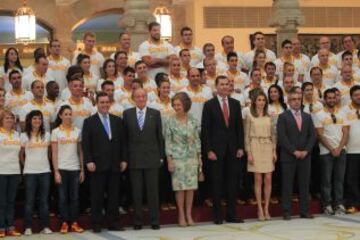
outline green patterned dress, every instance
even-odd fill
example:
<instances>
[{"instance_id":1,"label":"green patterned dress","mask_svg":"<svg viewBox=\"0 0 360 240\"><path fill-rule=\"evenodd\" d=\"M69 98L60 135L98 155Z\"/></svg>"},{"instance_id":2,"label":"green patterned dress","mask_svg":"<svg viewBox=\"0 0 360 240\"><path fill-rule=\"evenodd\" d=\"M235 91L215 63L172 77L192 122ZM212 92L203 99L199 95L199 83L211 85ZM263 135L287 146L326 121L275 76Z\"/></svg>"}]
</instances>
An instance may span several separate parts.
<instances>
[{"instance_id":1,"label":"green patterned dress","mask_svg":"<svg viewBox=\"0 0 360 240\"><path fill-rule=\"evenodd\" d=\"M188 115L188 120L186 124L178 121L174 115L168 118L165 129L165 137L166 155L171 156L175 164L175 171L171 174L172 180L172 186L174 191L191 190L197 189L198 185L198 156L200 156L200 136L199 138L200 128L197 120L190 115Z\"/></svg>"}]
</instances>

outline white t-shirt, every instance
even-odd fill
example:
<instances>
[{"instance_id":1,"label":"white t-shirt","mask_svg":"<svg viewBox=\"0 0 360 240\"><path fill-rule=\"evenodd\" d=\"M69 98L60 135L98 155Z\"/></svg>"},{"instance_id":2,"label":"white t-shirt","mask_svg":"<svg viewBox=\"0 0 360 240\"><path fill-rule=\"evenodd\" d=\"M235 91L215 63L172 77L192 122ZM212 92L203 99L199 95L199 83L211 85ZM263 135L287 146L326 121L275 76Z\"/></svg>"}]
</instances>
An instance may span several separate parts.
<instances>
[{"instance_id":1,"label":"white t-shirt","mask_svg":"<svg viewBox=\"0 0 360 240\"><path fill-rule=\"evenodd\" d=\"M49 132L46 132L43 138L39 137L40 138L34 138L29 139L28 135L26 133L22 133L20 137L22 147L25 148L25 157L24 174L32 174L45 173L50 172L50 165L48 155L48 151L50 144L51 137Z\"/></svg>"},{"instance_id":2,"label":"white t-shirt","mask_svg":"<svg viewBox=\"0 0 360 240\"><path fill-rule=\"evenodd\" d=\"M234 86L236 91L240 91L243 92L246 86L250 83L250 79L249 79L248 75L241 71L237 70L236 72L232 72L229 70L228 69L225 73L226 76L230 79L234 80Z\"/></svg>"},{"instance_id":3,"label":"white t-shirt","mask_svg":"<svg viewBox=\"0 0 360 240\"><path fill-rule=\"evenodd\" d=\"M122 116L124 110L124 107L121 105L115 102L111 105L111 106L109 110L109 114L110 113L114 115L119 117L123 117Z\"/></svg>"},{"instance_id":4,"label":"white t-shirt","mask_svg":"<svg viewBox=\"0 0 360 240\"><path fill-rule=\"evenodd\" d=\"M38 110L42 112L44 120L44 126L46 131L50 131L50 123L54 121L55 119L55 109L53 105L45 101L43 101L43 104L39 104L32 100L22 107L21 111L20 112L20 122L25 122L26 118L26 115L30 113L33 110Z\"/></svg>"},{"instance_id":5,"label":"white t-shirt","mask_svg":"<svg viewBox=\"0 0 360 240\"><path fill-rule=\"evenodd\" d=\"M333 65L336 69L337 67L337 60L338 60L336 55L334 53L330 52L329 55L329 65ZM311 60L311 67L316 66L320 65L319 64L319 61L318 54L317 54L313 56Z\"/></svg>"},{"instance_id":6,"label":"white t-shirt","mask_svg":"<svg viewBox=\"0 0 360 240\"><path fill-rule=\"evenodd\" d=\"M58 112L61 106L65 105L69 105L72 109L73 125L77 128L81 130L82 129L84 120L88 117L96 112L96 110L93 106L91 102L87 98L83 97L79 104L75 102L70 98L66 100L60 104L58 110L55 112Z\"/></svg>"},{"instance_id":7,"label":"white t-shirt","mask_svg":"<svg viewBox=\"0 0 360 240\"><path fill-rule=\"evenodd\" d=\"M44 86L50 81L55 81L55 79L51 71L52 70L48 70L43 76L38 75L35 71L32 71L32 72L25 75L24 74L23 81L23 85L25 88L25 89L30 91L31 89L31 85L35 80L39 80L39 81L43 82Z\"/></svg>"},{"instance_id":8,"label":"white t-shirt","mask_svg":"<svg viewBox=\"0 0 360 240\"><path fill-rule=\"evenodd\" d=\"M83 75L84 81L84 88L87 89L91 90L95 92L98 85L98 81L99 79L98 75L93 74L95 73L90 72L89 74L85 74Z\"/></svg>"},{"instance_id":9,"label":"white t-shirt","mask_svg":"<svg viewBox=\"0 0 360 240\"><path fill-rule=\"evenodd\" d=\"M171 90L172 93L176 93L185 87L187 87L189 83L188 79L184 76L180 74L180 77L175 77L174 75L170 74L169 73L169 78Z\"/></svg>"},{"instance_id":10,"label":"white t-shirt","mask_svg":"<svg viewBox=\"0 0 360 240\"><path fill-rule=\"evenodd\" d=\"M313 119L314 119L314 124L316 128L323 128L324 130L323 135L327 140L331 147L335 148L339 146L343 133L342 128L349 125L346 118L346 115L342 109L337 109L334 113L334 114L336 118L336 123L333 123L333 118L332 120L331 115L325 107L324 109L318 112ZM320 143L320 155L324 155L330 153L329 149L327 149L324 145Z\"/></svg>"},{"instance_id":11,"label":"white t-shirt","mask_svg":"<svg viewBox=\"0 0 360 240\"><path fill-rule=\"evenodd\" d=\"M32 92L24 90L23 89L22 94L16 94L11 90L5 94L5 106L7 107L18 117L20 116L21 108L33 99L33 95Z\"/></svg>"},{"instance_id":12,"label":"white t-shirt","mask_svg":"<svg viewBox=\"0 0 360 240\"><path fill-rule=\"evenodd\" d=\"M99 52L95 50L89 55L89 54L83 51L78 51L78 50L74 52L74 56L72 60L72 64L75 65L77 64L77 57L80 53L83 54L88 55L90 58L91 64L90 71L97 76L100 76L100 67L101 69L105 60L102 54Z\"/></svg>"},{"instance_id":13,"label":"white t-shirt","mask_svg":"<svg viewBox=\"0 0 360 240\"><path fill-rule=\"evenodd\" d=\"M140 60L141 60L140 54L138 52L134 52L132 51L128 53L127 54L128 60L127 62L128 66L135 68L134 67L136 62ZM110 58L115 60L115 54L117 53L112 53L110 57Z\"/></svg>"},{"instance_id":14,"label":"white t-shirt","mask_svg":"<svg viewBox=\"0 0 360 240\"><path fill-rule=\"evenodd\" d=\"M203 61L204 56L201 49L195 46L194 46L187 50L190 50L191 58L190 65L191 67L195 67L202 61ZM180 43L179 45L174 48L175 51L178 56L179 56L181 50L186 48Z\"/></svg>"},{"instance_id":15,"label":"white t-shirt","mask_svg":"<svg viewBox=\"0 0 360 240\"><path fill-rule=\"evenodd\" d=\"M332 65L328 65L326 68L322 68L323 72L323 76L322 80L323 84L328 86L331 87L336 83L339 78L339 73L336 67ZM308 72L307 77L309 82L312 82L310 78L310 76Z\"/></svg>"},{"instance_id":16,"label":"white t-shirt","mask_svg":"<svg viewBox=\"0 0 360 240\"><path fill-rule=\"evenodd\" d=\"M49 62L49 67L48 67L52 74L55 80L59 85L60 91L67 87L67 81L66 76L68 69L70 66L71 65L69 60L61 55L59 59L52 58L51 54L48 58Z\"/></svg>"},{"instance_id":17,"label":"white t-shirt","mask_svg":"<svg viewBox=\"0 0 360 240\"><path fill-rule=\"evenodd\" d=\"M78 153L78 145L81 141L81 132L79 128L74 127L70 130L65 129L61 126L53 130L51 136L51 143L58 143L58 166L59 170L67 170L71 171L80 170L80 161Z\"/></svg>"},{"instance_id":18,"label":"white t-shirt","mask_svg":"<svg viewBox=\"0 0 360 240\"><path fill-rule=\"evenodd\" d=\"M312 103L310 103L303 101L303 105L304 107L303 111L306 113L310 114L314 120L315 115L322 110L323 110L324 106L323 105L320 101L316 101Z\"/></svg>"},{"instance_id":19,"label":"white t-shirt","mask_svg":"<svg viewBox=\"0 0 360 240\"><path fill-rule=\"evenodd\" d=\"M20 135L17 131L12 131L9 135L4 129L0 128L0 167L0 175L21 174L20 169L19 154L21 146L20 139Z\"/></svg>"},{"instance_id":20,"label":"white t-shirt","mask_svg":"<svg viewBox=\"0 0 360 240\"><path fill-rule=\"evenodd\" d=\"M341 105L344 106L350 103L351 101L350 92L350 88L355 85L360 85L360 83L353 81L349 85L347 84L343 81L339 81L334 85L332 86L339 90L341 94Z\"/></svg>"},{"instance_id":21,"label":"white t-shirt","mask_svg":"<svg viewBox=\"0 0 360 240\"><path fill-rule=\"evenodd\" d=\"M172 45L165 41L160 41L159 45L149 40L147 40L140 44L139 49L139 53L141 57L149 56L153 58L165 59L172 54L176 54ZM152 79L153 78L155 77L157 73L162 72L168 73L168 69L164 67L158 67L156 68L149 68L149 75Z\"/></svg>"},{"instance_id":22,"label":"white t-shirt","mask_svg":"<svg viewBox=\"0 0 360 240\"><path fill-rule=\"evenodd\" d=\"M356 108L355 109L351 103L345 106L344 106L343 110L346 116L348 122L350 126L349 137L347 145L347 153L352 154L360 154L360 143L359 139L360 133L360 120L357 113L357 110L359 114L359 112Z\"/></svg>"},{"instance_id":23,"label":"white t-shirt","mask_svg":"<svg viewBox=\"0 0 360 240\"><path fill-rule=\"evenodd\" d=\"M248 52L244 55L244 59L246 66L247 64L248 69L252 69L253 62L254 60L255 53L255 49ZM274 52L268 49L265 49L266 57L266 62L274 62L276 58L276 56Z\"/></svg>"},{"instance_id":24,"label":"white t-shirt","mask_svg":"<svg viewBox=\"0 0 360 240\"><path fill-rule=\"evenodd\" d=\"M293 64L294 64L296 68L301 69L305 70L304 71L304 72L308 72L310 69L310 59L307 55L300 53L300 54L299 58L294 57L294 61Z\"/></svg>"},{"instance_id":25,"label":"white t-shirt","mask_svg":"<svg viewBox=\"0 0 360 240\"><path fill-rule=\"evenodd\" d=\"M199 91L195 91L189 86L181 90L181 92L184 92L188 94L192 102L191 108L189 112L200 123L201 123L202 112L204 104L207 101L213 97L212 92L210 88L206 86L200 86Z\"/></svg>"},{"instance_id":26,"label":"white t-shirt","mask_svg":"<svg viewBox=\"0 0 360 240\"><path fill-rule=\"evenodd\" d=\"M274 61L274 62L276 66L276 74L277 74L280 81L282 81L283 80L284 72L283 73L284 68L284 64L286 61L286 60L282 58L279 58ZM294 64L295 68L295 70L293 78L297 83L298 81L299 75L304 75L305 73L303 66L299 64L295 65L294 62L293 58L290 62L289 60L289 62Z\"/></svg>"},{"instance_id":27,"label":"white t-shirt","mask_svg":"<svg viewBox=\"0 0 360 240\"><path fill-rule=\"evenodd\" d=\"M217 63L221 63L221 64L226 66L226 70L228 68L227 55L225 52L220 52L222 53L217 53L215 56ZM240 68L246 67L245 61L244 60L244 56L242 52L237 51L238 60L238 64L237 69L240 70L242 69Z\"/></svg>"}]
</instances>

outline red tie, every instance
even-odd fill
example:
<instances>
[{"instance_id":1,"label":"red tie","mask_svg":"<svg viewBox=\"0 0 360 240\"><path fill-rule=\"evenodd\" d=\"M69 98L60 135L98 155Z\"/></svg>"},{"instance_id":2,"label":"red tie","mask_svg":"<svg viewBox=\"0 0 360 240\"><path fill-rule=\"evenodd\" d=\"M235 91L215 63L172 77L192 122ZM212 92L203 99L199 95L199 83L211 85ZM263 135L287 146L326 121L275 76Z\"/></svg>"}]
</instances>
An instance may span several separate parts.
<instances>
[{"instance_id":1,"label":"red tie","mask_svg":"<svg viewBox=\"0 0 360 240\"><path fill-rule=\"evenodd\" d=\"M302 124L302 120L300 111L298 111L295 113L297 126L299 130L300 132L301 130Z\"/></svg>"},{"instance_id":2,"label":"red tie","mask_svg":"<svg viewBox=\"0 0 360 240\"><path fill-rule=\"evenodd\" d=\"M228 127L229 123L229 112L227 103L226 98L222 98L223 104L223 114L226 127Z\"/></svg>"}]
</instances>

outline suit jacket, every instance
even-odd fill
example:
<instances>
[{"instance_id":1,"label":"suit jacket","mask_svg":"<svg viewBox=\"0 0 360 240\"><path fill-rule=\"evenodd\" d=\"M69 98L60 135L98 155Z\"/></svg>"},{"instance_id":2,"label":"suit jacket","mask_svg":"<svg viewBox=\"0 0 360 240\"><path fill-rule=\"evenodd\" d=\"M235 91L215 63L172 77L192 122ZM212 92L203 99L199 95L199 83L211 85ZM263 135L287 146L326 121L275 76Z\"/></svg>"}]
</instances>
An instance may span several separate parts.
<instances>
[{"instance_id":1,"label":"suit jacket","mask_svg":"<svg viewBox=\"0 0 360 240\"><path fill-rule=\"evenodd\" d=\"M281 161L296 161L296 157L292 154L297 150L303 151L306 150L309 154L310 157L312 149L315 144L316 140L316 134L312 119L310 115L302 111L301 110L302 122L302 126L301 131L298 129L295 118L290 110L288 110L279 115L277 126L277 132L279 145L281 146Z\"/></svg>"},{"instance_id":2,"label":"suit jacket","mask_svg":"<svg viewBox=\"0 0 360 240\"><path fill-rule=\"evenodd\" d=\"M123 116L126 144L125 158L128 163L130 169L135 169L160 168L160 159L164 159L164 142L162 132L162 127L161 116L159 111L152 108L147 107L143 129L141 131L138 125L137 118L136 107L124 110Z\"/></svg>"},{"instance_id":3,"label":"suit jacket","mask_svg":"<svg viewBox=\"0 0 360 240\"><path fill-rule=\"evenodd\" d=\"M211 151L215 152L218 157L222 158L226 155L226 150L229 149L231 156L235 156L238 149L244 149L244 132L243 127L242 114L240 105L239 101L229 97L228 99L229 109L229 125L227 128L226 126L222 110L218 99L219 98L215 97L205 102L202 114L202 119L201 136L203 147L206 154Z\"/></svg>"},{"instance_id":4,"label":"suit jacket","mask_svg":"<svg viewBox=\"0 0 360 240\"><path fill-rule=\"evenodd\" d=\"M85 119L82 131L82 144L84 156L84 160L85 164L92 162L95 163L97 172L106 171L120 171L120 162L123 161L124 133L122 119L109 113L109 117L112 139L110 140L102 123L98 113L97 113Z\"/></svg>"}]
</instances>

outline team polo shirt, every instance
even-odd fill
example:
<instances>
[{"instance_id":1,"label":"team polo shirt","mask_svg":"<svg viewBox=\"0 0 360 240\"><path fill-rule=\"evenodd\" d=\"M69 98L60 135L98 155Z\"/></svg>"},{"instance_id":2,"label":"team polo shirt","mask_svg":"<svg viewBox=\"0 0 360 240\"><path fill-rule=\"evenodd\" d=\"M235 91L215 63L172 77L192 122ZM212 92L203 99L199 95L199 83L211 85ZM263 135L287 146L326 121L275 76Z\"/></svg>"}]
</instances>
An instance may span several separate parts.
<instances>
[{"instance_id":1,"label":"team polo shirt","mask_svg":"<svg viewBox=\"0 0 360 240\"><path fill-rule=\"evenodd\" d=\"M323 71L323 75L322 79L323 83L324 84L330 87L332 87L336 82L339 77L339 73L336 67L332 65L328 65L326 68L322 68ZM318 66L319 67L321 68L322 67Z\"/></svg>"},{"instance_id":2,"label":"team polo shirt","mask_svg":"<svg viewBox=\"0 0 360 240\"><path fill-rule=\"evenodd\" d=\"M183 92L187 93L190 98L192 102L191 108L189 112L191 114L201 123L201 119L203 107L204 103L213 97L212 92L210 88L206 86L199 86L199 89L195 91L195 90L192 89L190 85L181 90L181 92Z\"/></svg>"},{"instance_id":3,"label":"team polo shirt","mask_svg":"<svg viewBox=\"0 0 360 240\"><path fill-rule=\"evenodd\" d=\"M25 150L25 155L24 174L34 174L45 173L50 172L50 166L48 154L48 151L50 144L51 137L49 132L45 132L45 134L42 138L41 136L37 137L31 137L31 140L26 133L22 133L20 137L21 145Z\"/></svg>"},{"instance_id":4,"label":"team polo shirt","mask_svg":"<svg viewBox=\"0 0 360 240\"><path fill-rule=\"evenodd\" d=\"M33 98L33 94L29 91L27 91L23 89L21 93L19 94L16 93L12 90L6 93L5 98L5 106L7 107L18 117L20 114L22 107L32 100Z\"/></svg>"},{"instance_id":5,"label":"team polo shirt","mask_svg":"<svg viewBox=\"0 0 360 240\"><path fill-rule=\"evenodd\" d=\"M336 118L336 123L333 123L333 121L331 117L331 113L325 108L324 109L318 112L313 119L314 119L314 124L316 128L323 128L324 132L323 131L323 136L325 137L332 148L335 148L339 146L343 133L342 128L349 125L347 121L345 112L341 109L336 109L334 113L334 114ZM320 155L323 155L331 153L330 152L320 141Z\"/></svg>"},{"instance_id":6,"label":"team polo shirt","mask_svg":"<svg viewBox=\"0 0 360 240\"><path fill-rule=\"evenodd\" d=\"M105 60L102 54L99 52L95 50L93 50L93 51L90 55L87 53L83 51L76 51L74 52L74 56L72 60L72 64L75 65L77 64L77 58L80 53L83 54L88 55L90 58L91 65L90 70L94 75L99 76L100 76L100 67L101 69Z\"/></svg>"},{"instance_id":7,"label":"team polo shirt","mask_svg":"<svg viewBox=\"0 0 360 240\"><path fill-rule=\"evenodd\" d=\"M347 153L350 154L360 154L360 143L359 139L360 133L360 109L358 109L351 104L353 103L350 103L342 108L346 116L348 122L350 126L349 137L347 144Z\"/></svg>"},{"instance_id":8,"label":"team polo shirt","mask_svg":"<svg viewBox=\"0 0 360 240\"><path fill-rule=\"evenodd\" d=\"M4 128L0 128L0 167L0 175L2 175L21 174L20 169L19 154L21 146L20 138L20 134L17 132L13 130L9 133Z\"/></svg>"},{"instance_id":9,"label":"team polo shirt","mask_svg":"<svg viewBox=\"0 0 360 240\"><path fill-rule=\"evenodd\" d=\"M116 116L121 117L122 117L123 111L124 111L124 107L121 105L115 102L113 103L112 103L110 107L109 112L110 113Z\"/></svg>"},{"instance_id":10,"label":"team polo shirt","mask_svg":"<svg viewBox=\"0 0 360 240\"><path fill-rule=\"evenodd\" d=\"M202 61L203 61L204 56L201 49L195 46L191 46L190 48L186 48L181 42L179 45L174 48L174 50L179 57L179 55L181 50L183 49L187 49L190 51L191 59L190 63L191 67L195 67Z\"/></svg>"},{"instance_id":11,"label":"team polo shirt","mask_svg":"<svg viewBox=\"0 0 360 240\"><path fill-rule=\"evenodd\" d=\"M71 66L70 61L66 58L60 55L58 59L53 57L51 54L48 58L49 62L49 70L51 70L52 75L57 83L59 84L60 91L62 91L67 85L67 81L66 76L68 68Z\"/></svg>"},{"instance_id":12,"label":"team polo shirt","mask_svg":"<svg viewBox=\"0 0 360 240\"><path fill-rule=\"evenodd\" d=\"M165 59L172 54L175 54L175 52L172 45L167 42L162 40L158 43L156 43L150 40L147 40L140 44L139 49L139 53L141 57L144 57L149 56L153 58ZM162 72L168 73L168 69L164 67L158 67L156 68L149 68L149 75L153 78L155 77L157 73Z\"/></svg>"},{"instance_id":13,"label":"team polo shirt","mask_svg":"<svg viewBox=\"0 0 360 240\"><path fill-rule=\"evenodd\" d=\"M128 98L131 98L132 93L132 89L128 90L124 87L123 86L120 88L115 90L114 95L114 100L118 103L120 104Z\"/></svg>"},{"instance_id":14,"label":"team polo shirt","mask_svg":"<svg viewBox=\"0 0 360 240\"><path fill-rule=\"evenodd\" d=\"M285 111L283 107L279 104L278 104L273 103L268 105L268 114L272 117L278 117L278 115L279 115Z\"/></svg>"},{"instance_id":15,"label":"team polo shirt","mask_svg":"<svg viewBox=\"0 0 360 240\"><path fill-rule=\"evenodd\" d=\"M304 98L303 105L303 111L309 114L314 118L314 116L324 108L323 104L319 101L310 102L306 102Z\"/></svg>"},{"instance_id":16,"label":"team polo shirt","mask_svg":"<svg viewBox=\"0 0 360 240\"><path fill-rule=\"evenodd\" d=\"M215 59L217 62L217 64L221 63L221 65L226 66L226 70L228 68L227 55L225 52L220 52L215 55ZM237 69L240 70L242 69L240 68L246 67L245 60L244 62L244 57L243 53L239 52L236 52L238 57L238 64Z\"/></svg>"},{"instance_id":17,"label":"team polo shirt","mask_svg":"<svg viewBox=\"0 0 360 240\"><path fill-rule=\"evenodd\" d=\"M300 53L299 57L292 56L294 57L293 65L294 64L296 68L301 69L301 68L306 72L310 70L310 59L307 55Z\"/></svg>"},{"instance_id":18,"label":"team polo shirt","mask_svg":"<svg viewBox=\"0 0 360 240\"><path fill-rule=\"evenodd\" d=\"M359 85L360 83L358 83L353 80L349 83L345 83L344 81L340 81L336 83L333 87L337 88L341 93L341 105L344 106L350 103L351 102L350 91L351 87L355 85Z\"/></svg>"},{"instance_id":19,"label":"team polo shirt","mask_svg":"<svg viewBox=\"0 0 360 240\"><path fill-rule=\"evenodd\" d=\"M46 131L50 131L50 123L54 121L55 117L55 110L56 110L53 105L45 101L44 100L42 104L40 104L34 101L36 100L32 100L22 107L20 114L20 122L25 122L27 114L34 110L38 110L42 112L44 121L44 126Z\"/></svg>"},{"instance_id":20,"label":"team polo shirt","mask_svg":"<svg viewBox=\"0 0 360 240\"><path fill-rule=\"evenodd\" d=\"M81 132L79 128L73 127L71 129L67 129L60 125L60 126L52 131L51 136L51 143L57 143L58 149L58 170L66 170L73 171L80 170L80 161L78 151L78 145L81 141Z\"/></svg>"},{"instance_id":21,"label":"team polo shirt","mask_svg":"<svg viewBox=\"0 0 360 240\"><path fill-rule=\"evenodd\" d=\"M156 93L157 91L157 87L156 82L152 79L148 78L145 82L141 83L143 84L143 89L145 89L145 90L148 94L152 92Z\"/></svg>"},{"instance_id":22,"label":"team polo shirt","mask_svg":"<svg viewBox=\"0 0 360 240\"><path fill-rule=\"evenodd\" d=\"M248 52L244 55L244 59L245 63L248 68L248 69L252 69L254 60L255 52L256 49L255 49ZM276 56L274 52L268 49L265 49L266 58L266 62L274 62L276 60Z\"/></svg>"},{"instance_id":23,"label":"team polo shirt","mask_svg":"<svg viewBox=\"0 0 360 240\"><path fill-rule=\"evenodd\" d=\"M41 81L46 87L46 84L50 81L55 81L55 79L50 69L44 75L40 75L34 71L26 75L24 75L23 80L23 85L25 88L25 89L30 91L31 89L31 84L35 81L37 80Z\"/></svg>"},{"instance_id":24,"label":"team polo shirt","mask_svg":"<svg viewBox=\"0 0 360 240\"><path fill-rule=\"evenodd\" d=\"M128 61L127 60L127 65L132 67L134 68L136 62L140 60L141 60L140 54L137 52L131 51L127 53ZM117 53L112 53L110 57L110 58L115 60L115 54Z\"/></svg>"},{"instance_id":25,"label":"team polo shirt","mask_svg":"<svg viewBox=\"0 0 360 240\"><path fill-rule=\"evenodd\" d=\"M282 56L281 58L276 59L274 62L276 66L276 73L279 78L279 80L283 80L284 73L283 70L284 70L284 66L285 62L289 62L293 64L294 64L295 70L293 78L297 83L299 75L304 75L305 73L303 66L299 65L300 64L295 65L294 61L295 61L293 57L291 57L290 61L285 60Z\"/></svg>"},{"instance_id":26,"label":"team polo shirt","mask_svg":"<svg viewBox=\"0 0 360 240\"><path fill-rule=\"evenodd\" d=\"M355 48L352 52L353 56L353 64L356 66L360 65L359 64L358 54L358 50L356 49ZM342 65L342 54L346 51L342 51L336 54L337 58L337 65L338 69L341 69Z\"/></svg>"},{"instance_id":27,"label":"team polo shirt","mask_svg":"<svg viewBox=\"0 0 360 240\"><path fill-rule=\"evenodd\" d=\"M330 52L329 55L329 65L331 65L335 67L336 69L337 67L337 65L338 59L336 55L334 53ZM311 67L316 66L318 66L320 62L319 61L318 54L317 54L313 56L311 60Z\"/></svg>"},{"instance_id":28,"label":"team polo shirt","mask_svg":"<svg viewBox=\"0 0 360 240\"><path fill-rule=\"evenodd\" d=\"M240 91L241 93L250 82L250 80L247 75L243 72L238 70L234 71L228 70L225 72L226 77L227 75L228 79L230 79L234 81L234 85L235 91Z\"/></svg>"},{"instance_id":29,"label":"team polo shirt","mask_svg":"<svg viewBox=\"0 0 360 240\"><path fill-rule=\"evenodd\" d=\"M188 86L189 82L185 75L180 74L179 78L171 74L169 74L169 78L171 91L172 93L176 93L180 91L182 89Z\"/></svg>"},{"instance_id":30,"label":"team polo shirt","mask_svg":"<svg viewBox=\"0 0 360 240\"><path fill-rule=\"evenodd\" d=\"M73 124L76 128L81 129L82 129L84 120L96 112L96 110L93 106L90 100L84 97L83 97L79 103L73 101L71 97L70 98L64 101L60 104L58 109L57 112L58 112L61 106L65 105L69 105L72 109Z\"/></svg>"},{"instance_id":31,"label":"team polo shirt","mask_svg":"<svg viewBox=\"0 0 360 240\"><path fill-rule=\"evenodd\" d=\"M159 111L160 111L162 118L167 117L175 113L175 112L172 106L170 98L168 101L161 101L159 97L156 100L149 104L149 107L153 108Z\"/></svg>"},{"instance_id":32,"label":"team polo shirt","mask_svg":"<svg viewBox=\"0 0 360 240\"><path fill-rule=\"evenodd\" d=\"M83 75L84 83L84 88L90 90L91 90L95 92L98 85L98 81L99 79L98 75L93 74L95 73L90 72L89 74L85 74Z\"/></svg>"}]
</instances>

